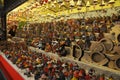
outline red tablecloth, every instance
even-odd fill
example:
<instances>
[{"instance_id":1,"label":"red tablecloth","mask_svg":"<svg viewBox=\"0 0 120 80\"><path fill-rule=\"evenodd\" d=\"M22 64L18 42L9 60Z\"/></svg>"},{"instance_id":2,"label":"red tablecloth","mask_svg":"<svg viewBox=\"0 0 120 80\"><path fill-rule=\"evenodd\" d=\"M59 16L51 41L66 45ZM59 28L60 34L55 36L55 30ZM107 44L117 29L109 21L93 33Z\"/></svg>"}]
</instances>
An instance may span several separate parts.
<instances>
[{"instance_id":1,"label":"red tablecloth","mask_svg":"<svg viewBox=\"0 0 120 80\"><path fill-rule=\"evenodd\" d=\"M16 71L4 58L0 55L0 68L3 72L5 76L7 79L8 80L24 80L22 76L17 72Z\"/></svg>"}]
</instances>

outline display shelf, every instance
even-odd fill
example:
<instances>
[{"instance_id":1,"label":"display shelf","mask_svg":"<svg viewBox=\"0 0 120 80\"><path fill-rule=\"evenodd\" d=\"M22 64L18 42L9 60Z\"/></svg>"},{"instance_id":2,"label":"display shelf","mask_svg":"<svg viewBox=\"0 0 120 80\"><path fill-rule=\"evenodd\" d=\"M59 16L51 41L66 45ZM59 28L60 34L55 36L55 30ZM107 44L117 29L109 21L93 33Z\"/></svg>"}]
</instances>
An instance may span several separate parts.
<instances>
[{"instance_id":1,"label":"display shelf","mask_svg":"<svg viewBox=\"0 0 120 80\"><path fill-rule=\"evenodd\" d=\"M46 52L37 48L31 47L30 45L29 49L34 52L39 53L45 54L46 55L52 58L57 58L55 59L61 60L65 62L72 62L73 64L76 63L81 67L79 68L83 68L87 70L88 70L92 68L95 69L96 73L96 74L100 75L103 74L108 77L112 76L115 80L119 80L120 78L120 71L119 70L115 70L104 66L101 66L97 64L88 62L84 62L73 59L75 58L63 57L59 57L58 55L51 52Z\"/></svg>"}]
</instances>

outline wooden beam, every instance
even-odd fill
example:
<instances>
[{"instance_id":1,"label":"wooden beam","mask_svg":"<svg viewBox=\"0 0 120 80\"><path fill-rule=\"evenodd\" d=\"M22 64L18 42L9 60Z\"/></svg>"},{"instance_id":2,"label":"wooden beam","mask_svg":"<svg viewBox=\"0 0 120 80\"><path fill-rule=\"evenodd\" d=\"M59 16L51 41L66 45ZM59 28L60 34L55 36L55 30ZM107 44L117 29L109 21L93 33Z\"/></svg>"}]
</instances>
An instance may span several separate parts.
<instances>
[{"instance_id":1,"label":"wooden beam","mask_svg":"<svg viewBox=\"0 0 120 80\"><path fill-rule=\"evenodd\" d=\"M27 1L28 0L16 0L16 1L9 6L8 6L4 9L5 13L7 13L14 9L20 5Z\"/></svg>"}]
</instances>

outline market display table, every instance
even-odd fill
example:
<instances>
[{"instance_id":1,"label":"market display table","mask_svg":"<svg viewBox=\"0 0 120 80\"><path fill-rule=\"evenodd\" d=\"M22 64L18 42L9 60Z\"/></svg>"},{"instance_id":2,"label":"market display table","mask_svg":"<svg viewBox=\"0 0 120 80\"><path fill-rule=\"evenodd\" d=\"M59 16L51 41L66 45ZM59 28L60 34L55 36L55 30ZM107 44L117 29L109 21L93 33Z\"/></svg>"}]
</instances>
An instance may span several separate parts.
<instances>
[{"instance_id":1,"label":"market display table","mask_svg":"<svg viewBox=\"0 0 120 80\"><path fill-rule=\"evenodd\" d=\"M93 63L85 62L87 63L79 61L78 61L73 58L65 57L59 57L58 55L51 52L46 52L37 48L32 47L28 47L32 52L45 54L45 55L55 59L57 60L61 60L65 62L77 63L80 67L81 68L87 69L86 70L86 71L92 68L94 69L96 74L100 75L102 74L106 74L104 75L110 77L111 75L114 79L115 80L119 80L120 78L120 71L119 71L112 69L109 68L104 66L100 66ZM6 77L7 74L7 79L10 80L17 80L15 79L20 80L34 80L34 75L30 77L25 76L24 74L24 70L19 69L18 67L5 57L5 56L1 51L0 54L0 68L5 71L3 71ZM1 65L2 63L2 67ZM6 72L8 73L5 73Z\"/></svg>"},{"instance_id":2,"label":"market display table","mask_svg":"<svg viewBox=\"0 0 120 80\"><path fill-rule=\"evenodd\" d=\"M94 69L96 74L100 75L103 74L108 77L112 76L115 80L120 80L120 71L119 70L115 70L107 67L98 65L94 63L86 62L79 61L74 59L75 58L63 57L59 57L58 55L51 52L46 52L37 48L31 47L29 47L30 50L37 53L41 53L53 58L53 57L59 60L61 60L65 62L68 62L77 63L80 67L81 68L88 70L92 68Z\"/></svg>"}]
</instances>

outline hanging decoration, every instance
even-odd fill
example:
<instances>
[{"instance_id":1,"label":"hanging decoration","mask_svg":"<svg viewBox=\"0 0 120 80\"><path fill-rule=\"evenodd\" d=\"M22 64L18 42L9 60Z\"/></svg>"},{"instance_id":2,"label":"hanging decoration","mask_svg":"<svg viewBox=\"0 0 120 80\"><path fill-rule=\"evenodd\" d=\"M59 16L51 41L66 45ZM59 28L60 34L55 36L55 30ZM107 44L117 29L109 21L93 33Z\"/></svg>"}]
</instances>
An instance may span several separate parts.
<instances>
[{"instance_id":1,"label":"hanging decoration","mask_svg":"<svg viewBox=\"0 0 120 80\"><path fill-rule=\"evenodd\" d=\"M48 3L51 3L51 0L48 0Z\"/></svg>"},{"instance_id":2,"label":"hanging decoration","mask_svg":"<svg viewBox=\"0 0 120 80\"><path fill-rule=\"evenodd\" d=\"M58 19L58 14L60 18L62 16L61 12L62 14L62 10L64 12L63 16L65 16L65 15L68 10L68 14L69 14L68 16L72 14L74 13L85 12L85 10L88 11L88 10L91 11L99 9L101 12L102 10L100 10L105 8L109 7L110 8L109 4L110 5L111 5L112 8L115 2L115 6L116 6L116 2L120 2L118 1L120 0L34 0L36 1L31 1L27 7L24 7L24 11L23 9L18 12L19 13L18 16L19 17L21 16L21 12L24 13L28 14L29 11L29 13L35 15L33 14L39 13L37 14L41 16L38 16L43 19L37 19L39 20L46 19L46 16L44 18L40 15L46 15L48 13L50 13L50 15L54 15L55 13L57 14L57 18L55 19ZM26 16L24 15L26 19L27 14ZM14 19L15 19L15 17L11 18ZM28 17L31 18L32 20L32 17ZM48 18L51 19L51 17ZM118 4L120 3L117 3ZM33 13L30 13L31 12Z\"/></svg>"},{"instance_id":3,"label":"hanging decoration","mask_svg":"<svg viewBox=\"0 0 120 80\"><path fill-rule=\"evenodd\" d=\"M93 4L96 5L97 5L98 1L99 0L93 0Z\"/></svg>"},{"instance_id":4,"label":"hanging decoration","mask_svg":"<svg viewBox=\"0 0 120 80\"><path fill-rule=\"evenodd\" d=\"M51 5L51 8L56 6L55 5L53 2Z\"/></svg>"},{"instance_id":5,"label":"hanging decoration","mask_svg":"<svg viewBox=\"0 0 120 80\"><path fill-rule=\"evenodd\" d=\"M116 3L115 2L115 0L111 0L107 3L112 4Z\"/></svg>"},{"instance_id":6,"label":"hanging decoration","mask_svg":"<svg viewBox=\"0 0 120 80\"><path fill-rule=\"evenodd\" d=\"M61 6L65 6L65 2L63 2L62 1Z\"/></svg>"},{"instance_id":7,"label":"hanging decoration","mask_svg":"<svg viewBox=\"0 0 120 80\"><path fill-rule=\"evenodd\" d=\"M65 2L69 2L71 0L65 0Z\"/></svg>"},{"instance_id":8,"label":"hanging decoration","mask_svg":"<svg viewBox=\"0 0 120 80\"><path fill-rule=\"evenodd\" d=\"M76 5L79 7L76 9L81 10L82 6L82 0L78 0Z\"/></svg>"},{"instance_id":9,"label":"hanging decoration","mask_svg":"<svg viewBox=\"0 0 120 80\"><path fill-rule=\"evenodd\" d=\"M74 7L75 5L75 4L74 0L71 0L70 3L70 7Z\"/></svg>"},{"instance_id":10,"label":"hanging decoration","mask_svg":"<svg viewBox=\"0 0 120 80\"><path fill-rule=\"evenodd\" d=\"M87 0L86 7L86 13L88 11L90 6L90 2L88 1Z\"/></svg>"},{"instance_id":11,"label":"hanging decoration","mask_svg":"<svg viewBox=\"0 0 120 80\"><path fill-rule=\"evenodd\" d=\"M94 10L96 5L97 5L98 1L99 0L93 0L93 6Z\"/></svg>"},{"instance_id":12,"label":"hanging decoration","mask_svg":"<svg viewBox=\"0 0 120 80\"><path fill-rule=\"evenodd\" d=\"M52 3L57 4L57 1L56 0Z\"/></svg>"},{"instance_id":13,"label":"hanging decoration","mask_svg":"<svg viewBox=\"0 0 120 80\"><path fill-rule=\"evenodd\" d=\"M86 7L90 7L90 2L88 1L87 0Z\"/></svg>"},{"instance_id":14,"label":"hanging decoration","mask_svg":"<svg viewBox=\"0 0 120 80\"><path fill-rule=\"evenodd\" d=\"M63 0L57 0L57 3L61 4L62 2L63 4Z\"/></svg>"},{"instance_id":15,"label":"hanging decoration","mask_svg":"<svg viewBox=\"0 0 120 80\"><path fill-rule=\"evenodd\" d=\"M104 0L101 0L100 6L103 6L101 7L105 6L105 4Z\"/></svg>"},{"instance_id":16,"label":"hanging decoration","mask_svg":"<svg viewBox=\"0 0 120 80\"><path fill-rule=\"evenodd\" d=\"M79 6L83 7L82 6L82 0L78 0L76 5Z\"/></svg>"},{"instance_id":17,"label":"hanging decoration","mask_svg":"<svg viewBox=\"0 0 120 80\"><path fill-rule=\"evenodd\" d=\"M111 6L112 7L114 7L115 0L111 0L108 2Z\"/></svg>"}]
</instances>

